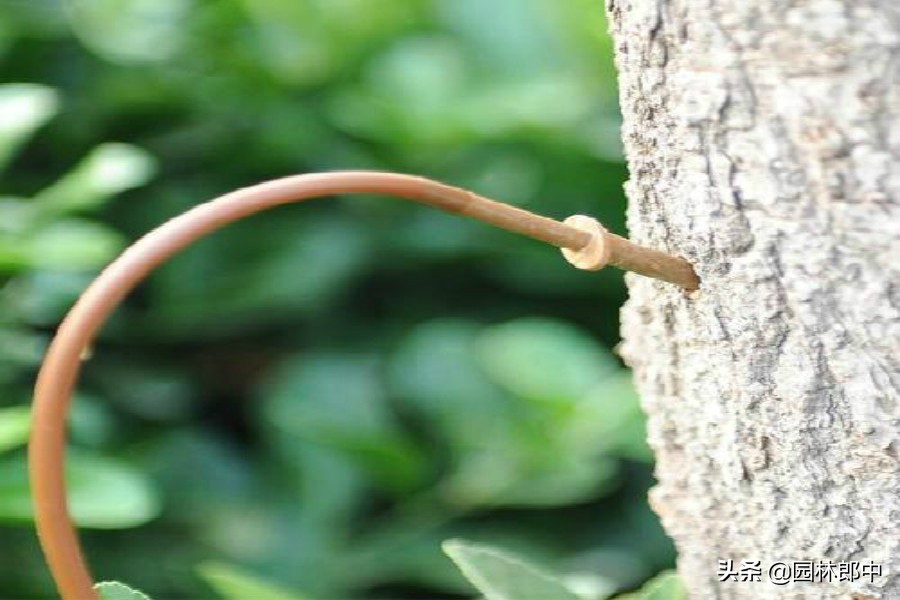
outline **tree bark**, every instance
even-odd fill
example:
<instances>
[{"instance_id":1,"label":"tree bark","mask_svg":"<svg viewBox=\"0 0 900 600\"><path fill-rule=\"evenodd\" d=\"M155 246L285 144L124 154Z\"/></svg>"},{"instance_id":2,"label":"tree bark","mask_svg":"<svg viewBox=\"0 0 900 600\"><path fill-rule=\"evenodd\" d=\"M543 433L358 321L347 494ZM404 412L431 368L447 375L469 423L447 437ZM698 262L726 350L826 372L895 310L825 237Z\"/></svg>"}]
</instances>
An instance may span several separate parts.
<instances>
[{"instance_id":1,"label":"tree bark","mask_svg":"<svg viewBox=\"0 0 900 600\"><path fill-rule=\"evenodd\" d=\"M629 275L630 298L623 312L623 354L634 369L649 421L649 439L657 455L657 483L650 500L679 549L679 571L694 598L900 598L900 145L900 2L891 0L607 0L620 77L624 140L631 176L627 188L632 239L680 255L694 263L703 285L691 298L666 284ZM774 585L767 570L775 562L828 561L882 564L883 575L843 581ZM718 560L760 560L762 575L760 583L720 581Z\"/></svg>"}]
</instances>

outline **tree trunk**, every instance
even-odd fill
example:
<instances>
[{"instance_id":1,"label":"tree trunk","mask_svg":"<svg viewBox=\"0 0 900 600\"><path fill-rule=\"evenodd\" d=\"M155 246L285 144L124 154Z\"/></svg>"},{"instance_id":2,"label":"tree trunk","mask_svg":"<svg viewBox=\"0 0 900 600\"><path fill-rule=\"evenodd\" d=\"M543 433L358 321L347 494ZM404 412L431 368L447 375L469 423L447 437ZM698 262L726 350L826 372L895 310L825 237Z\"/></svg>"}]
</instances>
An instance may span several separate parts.
<instances>
[{"instance_id":1,"label":"tree trunk","mask_svg":"<svg viewBox=\"0 0 900 600\"><path fill-rule=\"evenodd\" d=\"M623 312L624 355L634 369L649 421L649 438L657 456L657 485L650 500L679 549L679 571L694 598L900 598L900 194L900 2L888 0L608 0L619 68L625 143L631 178L627 186L631 235L635 241L676 253L695 263L703 288L690 298L668 284L629 276L631 297ZM802 561L882 565L882 574L840 582L837 567L830 582L773 584L768 575L772 563ZM719 560L732 560L736 572L744 560L761 561L761 583L721 581Z\"/></svg>"}]
</instances>

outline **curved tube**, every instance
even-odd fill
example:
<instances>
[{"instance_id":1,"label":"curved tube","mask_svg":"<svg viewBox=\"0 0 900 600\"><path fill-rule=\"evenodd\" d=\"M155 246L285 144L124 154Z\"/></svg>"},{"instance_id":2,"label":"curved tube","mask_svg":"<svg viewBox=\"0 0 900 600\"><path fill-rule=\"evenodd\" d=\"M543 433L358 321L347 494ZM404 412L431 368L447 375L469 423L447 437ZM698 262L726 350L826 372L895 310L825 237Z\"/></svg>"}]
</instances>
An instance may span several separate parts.
<instances>
[{"instance_id":1,"label":"curved tube","mask_svg":"<svg viewBox=\"0 0 900 600\"><path fill-rule=\"evenodd\" d=\"M130 246L95 279L66 316L48 350L37 379L33 409L33 425L29 445L29 470L38 534L48 565L64 600L99 600L67 506L65 476L66 417L72 393L79 374L82 354L115 307L150 272L192 242L232 222L273 206L336 194L369 193L393 195L466 216L566 249L566 257L582 268L601 268L605 262L679 284L686 289L696 289L696 276L687 261L636 245L596 227L572 226L444 184L420 177L382 172L350 171L291 176L238 190L198 206L165 223Z\"/></svg>"},{"instance_id":2,"label":"curved tube","mask_svg":"<svg viewBox=\"0 0 900 600\"><path fill-rule=\"evenodd\" d=\"M354 171L293 176L238 190L196 207L162 225L136 242L105 269L82 295L63 321L47 353L37 379L33 409L33 425L29 446L29 471L38 533L46 559L61 595L66 600L98 600L67 505L65 475L66 418L72 392L80 370L82 354L112 311L130 291L155 268L189 244L229 223L270 207L330 195L349 193L372 193L393 195L464 215L562 247L578 249L588 245L590 234L523 210L481 197L464 190L419 177L389 173Z\"/></svg>"}]
</instances>

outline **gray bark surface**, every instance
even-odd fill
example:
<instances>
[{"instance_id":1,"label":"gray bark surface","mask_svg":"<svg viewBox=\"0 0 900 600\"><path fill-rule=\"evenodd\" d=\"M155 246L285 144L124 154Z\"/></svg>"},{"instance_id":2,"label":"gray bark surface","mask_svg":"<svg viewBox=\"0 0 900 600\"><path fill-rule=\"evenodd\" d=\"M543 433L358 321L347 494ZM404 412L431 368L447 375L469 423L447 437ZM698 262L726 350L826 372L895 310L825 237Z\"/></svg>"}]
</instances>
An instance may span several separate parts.
<instances>
[{"instance_id":1,"label":"gray bark surface","mask_svg":"<svg viewBox=\"0 0 900 600\"><path fill-rule=\"evenodd\" d=\"M771 598L900 598L900 145L900 1L891 0L607 0L620 74L623 133L631 178L628 184L630 234L635 241L680 255L695 263L703 288L690 298L667 284L629 275L630 298L623 312L623 355L633 367L649 420L649 438L658 458L657 479L650 500L679 551L679 571L694 598L762 599ZM883 576L852 582L771 584L766 571L775 561L874 562L883 566ZM761 560L762 583L719 582L718 559Z\"/></svg>"}]
</instances>

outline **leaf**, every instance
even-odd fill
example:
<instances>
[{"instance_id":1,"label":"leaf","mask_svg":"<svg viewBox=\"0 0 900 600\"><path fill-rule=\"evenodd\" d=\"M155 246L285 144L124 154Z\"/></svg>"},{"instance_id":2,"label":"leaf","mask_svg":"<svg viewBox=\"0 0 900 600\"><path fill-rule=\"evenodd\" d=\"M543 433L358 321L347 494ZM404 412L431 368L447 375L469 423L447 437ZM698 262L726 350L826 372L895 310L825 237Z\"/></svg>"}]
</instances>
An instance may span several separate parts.
<instances>
[{"instance_id":1,"label":"leaf","mask_svg":"<svg viewBox=\"0 0 900 600\"><path fill-rule=\"evenodd\" d=\"M553 29L543 2L532 0L494 0L489 4L476 0L447 0L435 3L437 12L442 25L454 33L478 59L479 67L488 70L493 80L527 80L545 72L557 70L565 66L562 62L565 56L554 37L562 34ZM497 27L497 23L503 23L503 28Z\"/></svg>"},{"instance_id":2,"label":"leaf","mask_svg":"<svg viewBox=\"0 0 900 600\"><path fill-rule=\"evenodd\" d=\"M478 333L478 326L470 321L454 319L438 319L420 324L402 340L392 358L390 371L392 385L404 400L442 429L441 434L451 439L460 447L482 446L485 439L497 439L510 425L504 394L489 381L479 369L474 352L474 342Z\"/></svg>"},{"instance_id":3,"label":"leaf","mask_svg":"<svg viewBox=\"0 0 900 600\"><path fill-rule=\"evenodd\" d=\"M70 0L65 3L74 31L89 48L107 60L123 63L155 62L167 59L177 52L183 43L186 31L184 25L192 4L183 0Z\"/></svg>"},{"instance_id":4,"label":"leaf","mask_svg":"<svg viewBox=\"0 0 900 600\"><path fill-rule=\"evenodd\" d=\"M489 600L584 600L573 592L558 578L542 571L536 567L506 552L489 546L458 540L448 540L443 545L443 550L456 564L469 581Z\"/></svg>"},{"instance_id":5,"label":"leaf","mask_svg":"<svg viewBox=\"0 0 900 600\"><path fill-rule=\"evenodd\" d=\"M393 144L413 142L435 144L458 141L461 134L458 114L466 96L465 82L469 65L456 44L445 36L416 36L399 40L371 61L366 78L368 85L361 90L351 89L338 96L332 108L332 116L344 127L359 134L393 140Z\"/></svg>"},{"instance_id":6,"label":"leaf","mask_svg":"<svg viewBox=\"0 0 900 600\"><path fill-rule=\"evenodd\" d=\"M26 406L14 406L0 409L0 452L12 449L22 445L27 441L30 428L30 407Z\"/></svg>"},{"instance_id":7,"label":"leaf","mask_svg":"<svg viewBox=\"0 0 900 600\"><path fill-rule=\"evenodd\" d=\"M248 224L237 224L218 233L190 250L160 272L155 281L157 318L162 328L182 334L189 332L222 330L239 323L242 327L261 322L281 322L287 316L308 311L318 311L334 302L371 260L369 234L363 226L346 217L294 219L289 210L281 216L275 211Z\"/></svg>"},{"instance_id":8,"label":"leaf","mask_svg":"<svg viewBox=\"0 0 900 600\"><path fill-rule=\"evenodd\" d=\"M591 397L568 399L561 403L563 411L548 403L510 403L505 394L487 379L479 366L486 336L514 329L517 337L533 323L559 325L555 322L532 319L517 321L481 332L473 322L443 319L423 324L406 337L392 361L392 381L402 397L427 419L431 437L447 442L452 453L453 469L440 486L447 500L457 506L498 505L530 506L563 504L593 498L615 481L619 465L603 454L607 445L595 434L603 424L602 420L582 424L580 416L589 408ZM576 428L590 428L583 435ZM596 373L589 373L591 381L598 377Z\"/></svg>"},{"instance_id":9,"label":"leaf","mask_svg":"<svg viewBox=\"0 0 900 600\"><path fill-rule=\"evenodd\" d=\"M197 567L197 571L210 587L226 600L308 600L308 597L289 592L274 584L258 579L231 565L217 562L206 562Z\"/></svg>"},{"instance_id":10,"label":"leaf","mask_svg":"<svg viewBox=\"0 0 900 600\"><path fill-rule=\"evenodd\" d=\"M561 460L556 464L523 464L524 459L491 465L478 464L477 459L472 461L472 471L461 469L449 483L458 502L460 495L471 504L524 507L559 506L586 501L605 494L616 481L619 473L619 463L604 457L598 457L591 461L575 457ZM497 480L491 488L482 481L472 481L479 476L491 475L490 466L494 467L493 477Z\"/></svg>"},{"instance_id":11,"label":"leaf","mask_svg":"<svg viewBox=\"0 0 900 600\"><path fill-rule=\"evenodd\" d=\"M19 147L33 132L56 114L58 102L56 92L49 87L33 84L9 84L0 86L0 170L6 165Z\"/></svg>"},{"instance_id":12,"label":"leaf","mask_svg":"<svg viewBox=\"0 0 900 600\"><path fill-rule=\"evenodd\" d=\"M122 583L114 581L96 583L94 587L99 594L102 600L151 600L147 595Z\"/></svg>"},{"instance_id":13,"label":"leaf","mask_svg":"<svg viewBox=\"0 0 900 600\"><path fill-rule=\"evenodd\" d=\"M264 413L273 425L291 434L340 451L366 470L381 483L392 489L407 489L420 483L425 465L420 455L399 426L389 406L374 362L365 358L323 354L307 356L285 364L265 404Z\"/></svg>"},{"instance_id":14,"label":"leaf","mask_svg":"<svg viewBox=\"0 0 900 600\"><path fill-rule=\"evenodd\" d=\"M16 278L19 293L16 309L22 321L44 331L54 328L73 305L79 296L89 285L95 274L88 270L82 271L39 269L22 273ZM38 361L43 358L43 346L38 353Z\"/></svg>"},{"instance_id":15,"label":"leaf","mask_svg":"<svg viewBox=\"0 0 900 600\"><path fill-rule=\"evenodd\" d=\"M668 571L660 574L645 584L639 591L621 596L617 596L614 600L687 600L688 596L686 591L680 579L676 573L672 571Z\"/></svg>"},{"instance_id":16,"label":"leaf","mask_svg":"<svg viewBox=\"0 0 900 600\"><path fill-rule=\"evenodd\" d=\"M28 261L30 266L36 268L71 270L94 268L100 266L112 258L123 245L123 241L120 235L103 225L80 219L66 219L40 229L28 242Z\"/></svg>"},{"instance_id":17,"label":"leaf","mask_svg":"<svg viewBox=\"0 0 900 600\"><path fill-rule=\"evenodd\" d=\"M13 381L17 377L21 377L23 370L32 368L38 364L43 356L46 345L46 340L43 335L23 327L9 326L0 326L0 366L0 385Z\"/></svg>"},{"instance_id":18,"label":"leaf","mask_svg":"<svg viewBox=\"0 0 900 600\"><path fill-rule=\"evenodd\" d=\"M599 440L607 452L626 458L652 463L653 455L646 442L645 416L641 409L638 395L634 388L631 373L623 369L598 385L589 393L585 401L578 406L572 420L572 425L568 433L574 443L585 445Z\"/></svg>"},{"instance_id":19,"label":"leaf","mask_svg":"<svg viewBox=\"0 0 900 600\"><path fill-rule=\"evenodd\" d=\"M28 254L26 245L22 243L22 234L26 232L33 219L34 209L30 202L20 198L12 197L0 197L0 273L9 274L22 270L28 266Z\"/></svg>"},{"instance_id":20,"label":"leaf","mask_svg":"<svg viewBox=\"0 0 900 600\"><path fill-rule=\"evenodd\" d=\"M490 328L482 334L479 343L479 359L487 374L498 384L517 396L537 402L567 405L578 401L599 381L617 369L614 360L600 345L576 327L563 322L546 319L532 318L517 320Z\"/></svg>"},{"instance_id":21,"label":"leaf","mask_svg":"<svg viewBox=\"0 0 900 600\"><path fill-rule=\"evenodd\" d=\"M92 151L68 173L55 183L38 194L35 199L40 210L46 216L95 209L117 194L146 183L154 173L155 163L152 157L142 149L127 144L115 143L107 143L99 146Z\"/></svg>"},{"instance_id":22,"label":"leaf","mask_svg":"<svg viewBox=\"0 0 900 600\"><path fill-rule=\"evenodd\" d=\"M102 529L118 529L138 526L154 518L160 512L160 502L157 494L149 481L141 473L118 461L82 453L73 453L68 462L67 474L70 508L75 522L80 527ZM33 522L34 516L25 461L23 457L17 456L0 462L0 521L23 522Z\"/></svg>"},{"instance_id":23,"label":"leaf","mask_svg":"<svg viewBox=\"0 0 900 600\"><path fill-rule=\"evenodd\" d=\"M688 597L687 592L676 572L667 572L657 576L642 588L639 596L639 600L687 600Z\"/></svg>"}]
</instances>

